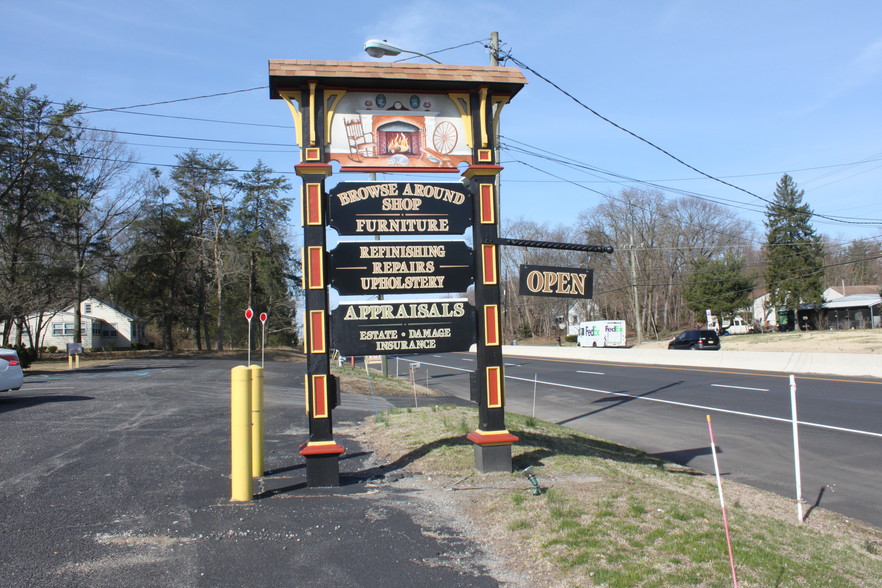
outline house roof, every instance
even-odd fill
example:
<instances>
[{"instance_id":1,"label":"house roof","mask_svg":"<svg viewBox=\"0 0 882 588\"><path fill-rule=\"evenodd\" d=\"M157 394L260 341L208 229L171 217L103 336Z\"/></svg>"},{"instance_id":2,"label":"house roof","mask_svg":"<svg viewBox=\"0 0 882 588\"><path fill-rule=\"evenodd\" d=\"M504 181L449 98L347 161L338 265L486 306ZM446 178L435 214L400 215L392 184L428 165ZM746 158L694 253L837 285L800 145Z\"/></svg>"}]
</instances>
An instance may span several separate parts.
<instances>
[{"instance_id":1,"label":"house roof","mask_svg":"<svg viewBox=\"0 0 882 588\"><path fill-rule=\"evenodd\" d=\"M828 288L844 296L847 296L859 294L879 294L880 290L880 286L876 285L853 285L843 286L832 286Z\"/></svg>"},{"instance_id":2,"label":"house roof","mask_svg":"<svg viewBox=\"0 0 882 588\"><path fill-rule=\"evenodd\" d=\"M496 93L515 95L528 81L518 68L489 66L340 61L269 59L270 98L278 100L280 90L291 90L304 88L312 81L319 81L324 86L371 90L412 90L419 89L446 91L467 91L486 86Z\"/></svg>"},{"instance_id":3,"label":"house roof","mask_svg":"<svg viewBox=\"0 0 882 588\"><path fill-rule=\"evenodd\" d=\"M830 302L825 302L821 307L825 309L846 308L858 308L869 307L882 304L882 297L878 293L874 294L854 294L840 298Z\"/></svg>"}]
</instances>

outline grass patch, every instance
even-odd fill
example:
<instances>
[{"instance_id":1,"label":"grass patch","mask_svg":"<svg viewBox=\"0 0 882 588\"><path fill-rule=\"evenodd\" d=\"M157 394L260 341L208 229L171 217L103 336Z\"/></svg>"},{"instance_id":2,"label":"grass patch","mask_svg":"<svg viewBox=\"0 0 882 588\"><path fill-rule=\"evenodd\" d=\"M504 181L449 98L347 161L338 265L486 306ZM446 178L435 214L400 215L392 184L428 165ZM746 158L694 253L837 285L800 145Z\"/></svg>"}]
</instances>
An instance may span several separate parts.
<instances>
[{"instance_id":1,"label":"grass patch","mask_svg":"<svg viewBox=\"0 0 882 588\"><path fill-rule=\"evenodd\" d=\"M540 420L509 414L505 426L521 440L512 447L515 474L475 474L473 448L463 435L477 427L477 412L471 409L428 405L411 411L390 411L362 425L359 431L380 458L426 476L425 484L436 484L481 534L496 538L494 548L511 569L533 574L532 562L542 561L544 584L598 586L636 586L731 585L729 559L716 488L711 478L631 449ZM816 508L806 525L796 524L790 500L727 481L723 487L729 504L738 504L728 512L739 583L745 586L876 586L882 573L882 531ZM533 497L530 483L518 472L531 465L543 492ZM469 492L452 492L462 480L468 480Z\"/></svg>"},{"instance_id":2,"label":"grass patch","mask_svg":"<svg viewBox=\"0 0 882 588\"><path fill-rule=\"evenodd\" d=\"M415 386L405 379L392 376L383 376L382 372L372 369L368 379L366 370L362 367L345 366L334 366L331 370L332 374L338 377L341 390L348 393L370 395L372 390L374 394L385 396L413 396L415 389L417 398L424 398L438 395L438 393L418 384Z\"/></svg>"}]
</instances>

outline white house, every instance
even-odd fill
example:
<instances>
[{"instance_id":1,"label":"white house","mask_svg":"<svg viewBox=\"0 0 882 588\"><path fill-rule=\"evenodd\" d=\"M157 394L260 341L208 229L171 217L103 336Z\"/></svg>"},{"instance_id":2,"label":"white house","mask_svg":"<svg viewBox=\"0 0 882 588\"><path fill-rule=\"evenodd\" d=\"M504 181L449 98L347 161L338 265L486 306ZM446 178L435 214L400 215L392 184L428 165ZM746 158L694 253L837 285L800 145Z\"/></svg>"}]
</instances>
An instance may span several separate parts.
<instances>
[{"instance_id":1,"label":"white house","mask_svg":"<svg viewBox=\"0 0 882 588\"><path fill-rule=\"evenodd\" d=\"M756 289L751 295L751 301L750 311L753 324L762 326L763 328L774 327L778 326L776 309L770 305L770 293L764 289Z\"/></svg>"},{"instance_id":2,"label":"white house","mask_svg":"<svg viewBox=\"0 0 882 588\"><path fill-rule=\"evenodd\" d=\"M81 303L82 342L84 349L100 349L131 348L133 344L147 345L145 324L141 319L109 303L93 298L88 298ZM26 331L22 341L29 341L28 332L36 333L40 324L40 340L36 345L46 347L54 346L65 351L67 343L73 343L75 323L75 308L72 306L56 312L46 312L29 315L26 320Z\"/></svg>"},{"instance_id":3,"label":"white house","mask_svg":"<svg viewBox=\"0 0 882 588\"><path fill-rule=\"evenodd\" d=\"M825 289L822 295L824 302L831 302L843 297L857 295L878 295L880 292L880 287L876 285L861 285L847 286L843 285L829 287Z\"/></svg>"}]
</instances>

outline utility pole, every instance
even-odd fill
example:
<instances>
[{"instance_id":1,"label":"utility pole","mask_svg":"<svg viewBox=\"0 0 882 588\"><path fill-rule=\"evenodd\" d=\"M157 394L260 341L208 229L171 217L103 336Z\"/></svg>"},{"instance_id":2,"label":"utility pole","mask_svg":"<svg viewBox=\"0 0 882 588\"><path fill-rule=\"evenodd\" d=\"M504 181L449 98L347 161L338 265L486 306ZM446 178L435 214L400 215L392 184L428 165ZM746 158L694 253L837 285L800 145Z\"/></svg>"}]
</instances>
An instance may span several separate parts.
<instances>
[{"instance_id":1,"label":"utility pole","mask_svg":"<svg viewBox=\"0 0 882 588\"><path fill-rule=\"evenodd\" d=\"M490 48L489 65L495 67L499 66L499 36L498 32L491 32L490 37ZM507 274L503 274L503 299L502 301L503 339L505 339L506 328L506 320L508 317L508 297L507 293L509 286L507 278ZM495 186L496 209L499 216L500 226L501 228L501 179L500 174L497 174L494 182ZM493 144L495 152L495 160L497 165L499 165L501 155L499 143L499 131L498 127L494 126L493 137Z\"/></svg>"},{"instance_id":2,"label":"utility pole","mask_svg":"<svg viewBox=\"0 0 882 588\"><path fill-rule=\"evenodd\" d=\"M491 32L490 43L490 66L498 66L499 41L498 32Z\"/></svg>"},{"instance_id":3,"label":"utility pole","mask_svg":"<svg viewBox=\"0 0 882 588\"><path fill-rule=\"evenodd\" d=\"M642 330L640 314L639 301L637 286L636 265L636 254L634 246L633 231L630 236L630 255L631 261L630 265L632 288L633 302L635 317L635 324L638 344L642 342Z\"/></svg>"}]
</instances>

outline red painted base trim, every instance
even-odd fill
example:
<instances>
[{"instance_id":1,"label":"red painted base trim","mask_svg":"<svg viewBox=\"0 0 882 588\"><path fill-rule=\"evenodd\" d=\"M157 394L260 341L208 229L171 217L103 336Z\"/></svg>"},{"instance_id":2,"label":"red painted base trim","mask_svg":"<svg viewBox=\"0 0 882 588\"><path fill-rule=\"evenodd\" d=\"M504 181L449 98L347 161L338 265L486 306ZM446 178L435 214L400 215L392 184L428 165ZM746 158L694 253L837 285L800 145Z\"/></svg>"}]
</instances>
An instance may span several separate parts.
<instances>
[{"instance_id":1,"label":"red painted base trim","mask_svg":"<svg viewBox=\"0 0 882 588\"><path fill-rule=\"evenodd\" d=\"M498 432L484 432L476 431L467 435L467 439L478 445L484 446L505 445L509 445L519 441L518 437L506 431Z\"/></svg>"},{"instance_id":2,"label":"red painted base trim","mask_svg":"<svg viewBox=\"0 0 882 588\"><path fill-rule=\"evenodd\" d=\"M299 446L300 454L304 456L319 455L327 455L340 454L344 452L345 448L334 442L326 443L312 443L306 442Z\"/></svg>"}]
</instances>

